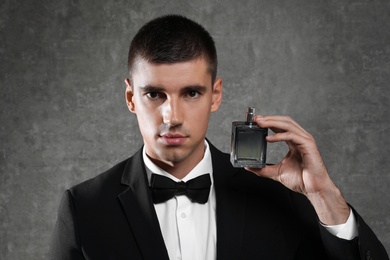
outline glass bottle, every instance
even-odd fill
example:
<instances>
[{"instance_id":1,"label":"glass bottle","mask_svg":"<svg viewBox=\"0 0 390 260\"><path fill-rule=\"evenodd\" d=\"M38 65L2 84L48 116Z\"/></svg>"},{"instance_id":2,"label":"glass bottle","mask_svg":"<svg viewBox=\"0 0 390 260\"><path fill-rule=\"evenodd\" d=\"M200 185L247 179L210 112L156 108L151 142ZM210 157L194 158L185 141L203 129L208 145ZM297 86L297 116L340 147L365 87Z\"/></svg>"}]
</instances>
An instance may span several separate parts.
<instances>
[{"instance_id":1,"label":"glass bottle","mask_svg":"<svg viewBox=\"0 0 390 260\"><path fill-rule=\"evenodd\" d=\"M243 167L262 168L266 166L266 155L267 143L265 139L268 134L268 128L263 128L259 127L256 123L253 123L253 119L255 115L255 108L249 106L246 115L246 121L238 121L232 122L231 149L231 154L230 158L231 162L234 167Z\"/></svg>"}]
</instances>

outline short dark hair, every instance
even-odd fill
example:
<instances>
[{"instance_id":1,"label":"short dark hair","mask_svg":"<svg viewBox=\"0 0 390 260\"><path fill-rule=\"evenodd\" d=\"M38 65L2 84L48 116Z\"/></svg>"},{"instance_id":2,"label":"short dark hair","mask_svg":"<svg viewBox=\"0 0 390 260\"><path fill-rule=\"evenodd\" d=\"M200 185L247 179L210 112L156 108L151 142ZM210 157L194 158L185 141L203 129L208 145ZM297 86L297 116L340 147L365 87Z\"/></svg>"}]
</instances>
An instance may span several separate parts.
<instances>
[{"instance_id":1,"label":"short dark hair","mask_svg":"<svg viewBox=\"0 0 390 260\"><path fill-rule=\"evenodd\" d=\"M134 65L137 59L141 58L149 62L158 64L182 62L188 61L199 58L204 58L208 63L213 82L215 81L217 70L217 55L215 45L213 40L209 33L199 24L185 17L178 15L166 15L152 20L143 26L134 37L131 43L128 56L128 66L130 77L131 78Z\"/></svg>"}]
</instances>

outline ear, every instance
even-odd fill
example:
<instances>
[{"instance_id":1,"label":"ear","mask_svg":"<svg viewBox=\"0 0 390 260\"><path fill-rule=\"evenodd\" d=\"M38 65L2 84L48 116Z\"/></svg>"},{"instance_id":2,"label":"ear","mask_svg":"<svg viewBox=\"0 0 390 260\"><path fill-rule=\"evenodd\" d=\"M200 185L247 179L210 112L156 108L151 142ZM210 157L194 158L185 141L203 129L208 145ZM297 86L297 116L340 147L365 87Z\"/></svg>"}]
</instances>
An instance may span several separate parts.
<instances>
[{"instance_id":1,"label":"ear","mask_svg":"<svg viewBox=\"0 0 390 260\"><path fill-rule=\"evenodd\" d=\"M126 96L126 103L130 112L135 113L135 107L133 99L134 95L133 94L133 88L129 79L127 77L124 81L126 85L125 98Z\"/></svg>"},{"instance_id":2,"label":"ear","mask_svg":"<svg viewBox=\"0 0 390 260\"><path fill-rule=\"evenodd\" d=\"M213 87L212 100L211 108L211 112L214 112L218 110L221 104L222 100L222 88L223 90L222 78L217 78L214 83Z\"/></svg>"}]
</instances>

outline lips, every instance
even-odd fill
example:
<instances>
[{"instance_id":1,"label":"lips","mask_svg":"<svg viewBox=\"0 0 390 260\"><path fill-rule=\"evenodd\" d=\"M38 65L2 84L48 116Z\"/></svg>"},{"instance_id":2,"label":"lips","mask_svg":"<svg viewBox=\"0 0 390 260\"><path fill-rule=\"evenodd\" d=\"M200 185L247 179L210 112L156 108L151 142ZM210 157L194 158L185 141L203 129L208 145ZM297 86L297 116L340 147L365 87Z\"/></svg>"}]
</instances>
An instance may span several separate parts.
<instances>
[{"instance_id":1,"label":"lips","mask_svg":"<svg viewBox=\"0 0 390 260\"><path fill-rule=\"evenodd\" d=\"M179 145L183 143L184 143L187 138L186 136L179 134L168 133L160 135L161 139L168 145Z\"/></svg>"}]
</instances>

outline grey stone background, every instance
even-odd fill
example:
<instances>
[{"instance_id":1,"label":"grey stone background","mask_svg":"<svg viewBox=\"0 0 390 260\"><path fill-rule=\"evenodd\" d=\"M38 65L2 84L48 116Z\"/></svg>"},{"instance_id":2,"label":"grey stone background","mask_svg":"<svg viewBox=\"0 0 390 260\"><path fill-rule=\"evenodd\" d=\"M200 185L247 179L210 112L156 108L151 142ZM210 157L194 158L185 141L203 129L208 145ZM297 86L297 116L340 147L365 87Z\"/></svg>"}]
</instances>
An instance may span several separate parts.
<instances>
[{"instance_id":1,"label":"grey stone background","mask_svg":"<svg viewBox=\"0 0 390 260\"><path fill-rule=\"evenodd\" d=\"M332 177L350 203L360 212L390 252L390 173L389 105L390 101L390 1L358 0L303 1L297 0L242 1L228 0L146 1L102 0L90 1L68 0L59 1L43 0L38 1L2 0L0 7L0 259L45 259L59 202L64 190L101 172L135 152L142 144L135 117L129 113L125 104L123 79L127 76L126 63L128 47L133 34L147 21L162 14L179 13L202 23L215 38L219 54L219 75L224 78L224 100L221 109L212 116L208 137L215 145L225 151L229 151L231 121L242 119L247 105L254 105L261 114L283 114L291 116L316 137L317 142ZM284 145L270 145L270 160L275 161L283 157Z\"/></svg>"}]
</instances>

